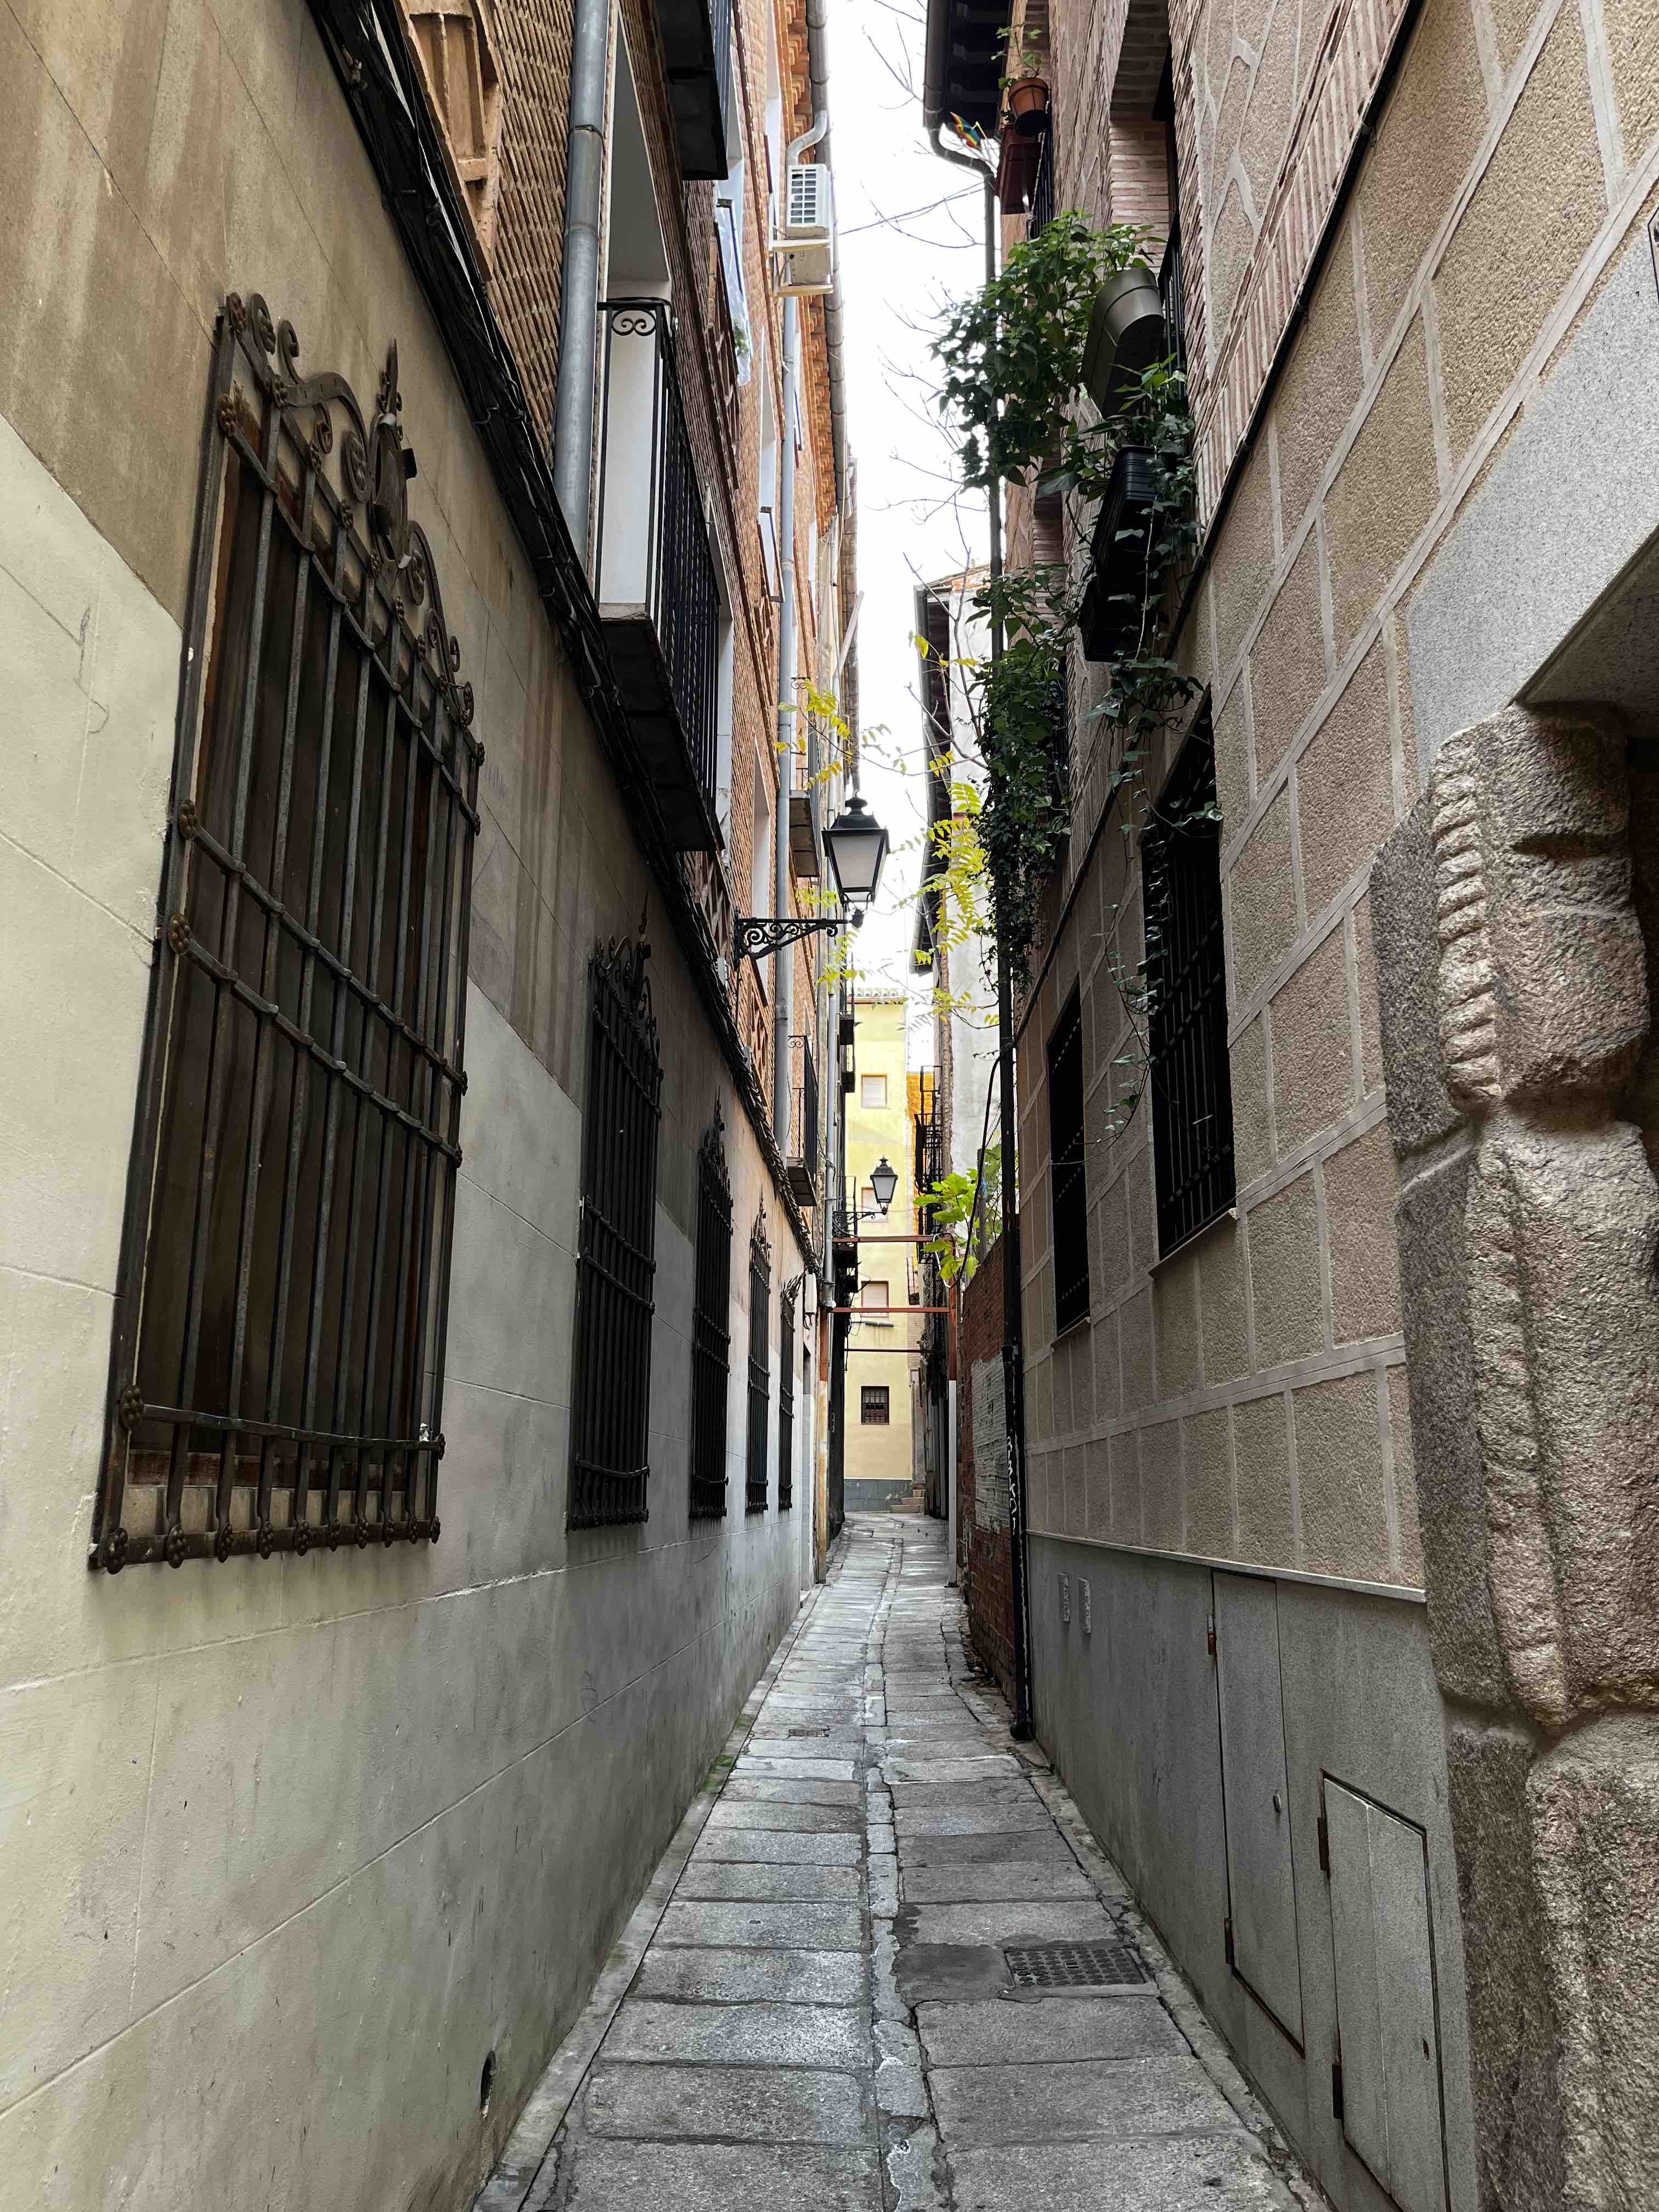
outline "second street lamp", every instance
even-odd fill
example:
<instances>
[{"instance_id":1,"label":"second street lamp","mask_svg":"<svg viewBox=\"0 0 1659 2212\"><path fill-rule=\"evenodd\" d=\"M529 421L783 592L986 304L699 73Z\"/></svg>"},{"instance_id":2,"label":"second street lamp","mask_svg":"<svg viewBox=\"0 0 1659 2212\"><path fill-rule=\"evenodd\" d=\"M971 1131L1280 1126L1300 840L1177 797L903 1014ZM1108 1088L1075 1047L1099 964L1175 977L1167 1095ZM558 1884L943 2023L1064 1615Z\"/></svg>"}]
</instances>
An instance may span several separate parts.
<instances>
[{"instance_id":1,"label":"second street lamp","mask_svg":"<svg viewBox=\"0 0 1659 2212\"><path fill-rule=\"evenodd\" d=\"M896 1172L884 1154L876 1167L871 1171L870 1184L879 1212L884 1218L887 1215L896 1191L898 1179Z\"/></svg>"},{"instance_id":2,"label":"second street lamp","mask_svg":"<svg viewBox=\"0 0 1659 2212\"><path fill-rule=\"evenodd\" d=\"M877 893L888 846L887 831L869 812L864 798L855 793L836 819L823 831L823 843L839 897L847 913L820 916L758 916L738 915L734 922L734 951L737 960L771 954L814 934L860 927Z\"/></svg>"}]
</instances>

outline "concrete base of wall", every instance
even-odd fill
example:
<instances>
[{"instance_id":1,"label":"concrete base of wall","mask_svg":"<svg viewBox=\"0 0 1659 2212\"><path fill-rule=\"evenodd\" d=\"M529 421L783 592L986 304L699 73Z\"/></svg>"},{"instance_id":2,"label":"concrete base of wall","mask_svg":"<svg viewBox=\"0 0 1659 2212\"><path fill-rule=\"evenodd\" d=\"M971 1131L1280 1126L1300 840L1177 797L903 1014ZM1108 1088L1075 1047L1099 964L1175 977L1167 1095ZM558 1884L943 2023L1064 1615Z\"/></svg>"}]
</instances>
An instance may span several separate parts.
<instances>
[{"instance_id":1,"label":"concrete base of wall","mask_svg":"<svg viewBox=\"0 0 1659 2212\"><path fill-rule=\"evenodd\" d=\"M1224 1574L1195 1564L1036 1535L1030 1540L1034 1705L1038 1736L1107 1850L1117 1862L1239 2063L1342 2212L1373 2212L1390 2201L1350 2141L1364 2123L1334 2116L1332 2068L1340 2051L1331 1885L1321 1863L1322 1785L1336 1784L1424 1833L1431 1958L1423 1963L1426 2002L1437 2025L1446 2204L1469 2212L1477 2205L1456 1875L1450 1839L1441 1711L1421 1605L1262 1575ZM1265 1632L1250 1648L1236 1643L1228 1687L1231 1756L1224 1762L1218 1660L1209 1649L1219 1602L1224 1628L1240 1601ZM1289 1829L1282 1921L1261 1882L1250 1820L1276 1788L1283 1806L1265 1816L1269 1842ZM1257 1978L1301 2033L1287 2033L1231 1960L1255 1946ZM1234 1716L1257 1694L1255 1733L1242 1731ZM1358 2062L1347 2023L1350 2075Z\"/></svg>"},{"instance_id":2,"label":"concrete base of wall","mask_svg":"<svg viewBox=\"0 0 1659 2212\"><path fill-rule=\"evenodd\" d=\"M908 1499L913 1491L910 1480L857 1480L848 1478L844 1486L844 1501L846 1512L886 1510L895 1504Z\"/></svg>"}]
</instances>

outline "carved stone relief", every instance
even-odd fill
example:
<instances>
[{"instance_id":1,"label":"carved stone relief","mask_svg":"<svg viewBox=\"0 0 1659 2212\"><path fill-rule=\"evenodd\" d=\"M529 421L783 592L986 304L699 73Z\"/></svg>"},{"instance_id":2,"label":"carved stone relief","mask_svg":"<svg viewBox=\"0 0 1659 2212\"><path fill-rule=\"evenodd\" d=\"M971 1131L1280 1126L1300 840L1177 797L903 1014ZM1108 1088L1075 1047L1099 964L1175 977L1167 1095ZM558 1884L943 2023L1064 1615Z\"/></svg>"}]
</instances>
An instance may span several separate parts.
<instances>
[{"instance_id":1,"label":"carved stone relief","mask_svg":"<svg viewBox=\"0 0 1659 2212\"><path fill-rule=\"evenodd\" d=\"M1503 2208L1635 2207L1647 2183L1636 2143L1659 2136L1659 1948L1619 1927L1644 1898L1650 1921L1659 1905L1659 1196L1641 1132L1617 1112L1640 1091L1650 1024L1649 958L1633 886L1626 734L1609 716L1512 709L1449 740L1419 803L1377 858L1372 896L1391 1131L1400 1163L1398 1231L1431 1648L1447 1712L1452 1819L1463 1898L1483 2201Z\"/></svg>"}]
</instances>

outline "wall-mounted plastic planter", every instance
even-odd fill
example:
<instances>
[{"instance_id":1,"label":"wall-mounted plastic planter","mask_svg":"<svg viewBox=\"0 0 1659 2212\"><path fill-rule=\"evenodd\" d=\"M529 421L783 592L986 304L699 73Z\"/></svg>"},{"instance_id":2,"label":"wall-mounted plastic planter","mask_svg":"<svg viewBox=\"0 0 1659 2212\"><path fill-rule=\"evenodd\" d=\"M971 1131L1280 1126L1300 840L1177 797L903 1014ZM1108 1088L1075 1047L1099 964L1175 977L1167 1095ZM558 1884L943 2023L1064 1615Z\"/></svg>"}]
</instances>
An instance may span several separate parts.
<instances>
[{"instance_id":1,"label":"wall-mounted plastic planter","mask_svg":"<svg viewBox=\"0 0 1659 2212\"><path fill-rule=\"evenodd\" d=\"M1040 137L1046 128L1050 92L1048 84L1040 77L1025 77L1007 86L1005 106L1013 130L1024 137Z\"/></svg>"},{"instance_id":2,"label":"wall-mounted plastic planter","mask_svg":"<svg viewBox=\"0 0 1659 2212\"><path fill-rule=\"evenodd\" d=\"M1162 300L1152 272L1145 264L1133 264L1109 278L1097 295L1084 354L1083 383L1103 416L1110 416L1121 406L1122 396L1168 350L1169 343Z\"/></svg>"},{"instance_id":3,"label":"wall-mounted plastic planter","mask_svg":"<svg viewBox=\"0 0 1659 2212\"><path fill-rule=\"evenodd\" d=\"M1085 596L1079 624L1085 659L1092 662L1115 660L1137 633L1140 618L1146 549L1156 487L1153 453L1145 447L1127 447L1118 451L1096 524L1092 546L1094 573Z\"/></svg>"}]
</instances>

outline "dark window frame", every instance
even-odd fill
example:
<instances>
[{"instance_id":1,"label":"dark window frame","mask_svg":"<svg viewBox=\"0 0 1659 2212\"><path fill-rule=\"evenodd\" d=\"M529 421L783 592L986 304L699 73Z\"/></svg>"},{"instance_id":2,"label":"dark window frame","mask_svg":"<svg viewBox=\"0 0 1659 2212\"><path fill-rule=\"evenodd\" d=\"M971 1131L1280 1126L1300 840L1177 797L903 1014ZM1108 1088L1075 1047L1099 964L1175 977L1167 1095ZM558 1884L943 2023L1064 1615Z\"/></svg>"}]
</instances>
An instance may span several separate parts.
<instances>
[{"instance_id":1,"label":"dark window frame","mask_svg":"<svg viewBox=\"0 0 1659 2212\"><path fill-rule=\"evenodd\" d=\"M750 1333L748 1369L748 1422L746 1440L745 1511L750 1514L764 1511L768 1506L767 1440L770 1387L770 1252L763 1212L757 1215L751 1234L750 1253Z\"/></svg>"},{"instance_id":2,"label":"dark window frame","mask_svg":"<svg viewBox=\"0 0 1659 2212\"><path fill-rule=\"evenodd\" d=\"M860 1383L860 1413L861 1425L890 1425L890 1385ZM872 1410L878 1405L880 1411Z\"/></svg>"},{"instance_id":3,"label":"dark window frame","mask_svg":"<svg viewBox=\"0 0 1659 2212\"><path fill-rule=\"evenodd\" d=\"M719 1106L699 1149L697 1167L698 1206L694 1263L690 1518L724 1518L726 1510L726 1449L729 1413L730 1342L730 1288L732 1232L732 1201L725 1152L723 1115Z\"/></svg>"},{"instance_id":4,"label":"dark window frame","mask_svg":"<svg viewBox=\"0 0 1659 2212\"><path fill-rule=\"evenodd\" d=\"M410 514L395 344L368 416L338 374L299 375L299 340L258 296L230 294L216 331L153 969L116 1294L106 1426L89 1563L114 1572L127 1564L437 1540L443 1380L464 1073L465 988L481 756L429 542ZM148 1492L149 1528L125 1524Z\"/></svg>"},{"instance_id":5,"label":"dark window frame","mask_svg":"<svg viewBox=\"0 0 1659 2212\"><path fill-rule=\"evenodd\" d=\"M1075 984L1048 1038L1046 1048L1054 1332L1057 1337L1087 1321L1091 1310L1086 1164L1086 1119L1080 990Z\"/></svg>"},{"instance_id":6,"label":"dark window frame","mask_svg":"<svg viewBox=\"0 0 1659 2212\"><path fill-rule=\"evenodd\" d=\"M1159 1253L1165 1257L1230 1211L1236 1199L1233 1118L1227 1034L1227 991L1213 740L1206 702L1177 757L1141 842L1149 998L1149 1066Z\"/></svg>"},{"instance_id":7,"label":"dark window frame","mask_svg":"<svg viewBox=\"0 0 1659 2212\"><path fill-rule=\"evenodd\" d=\"M641 1522L648 1519L649 1416L654 1273L654 1238L661 1085L660 1045L646 971L650 947L642 936L595 947L590 957L587 1084L579 1222L567 1525L572 1528Z\"/></svg>"},{"instance_id":8,"label":"dark window frame","mask_svg":"<svg viewBox=\"0 0 1659 2212\"><path fill-rule=\"evenodd\" d=\"M780 1296L780 1369L777 1503L781 1512L793 1507L793 1468L796 1311L799 1281L784 1287Z\"/></svg>"}]
</instances>

